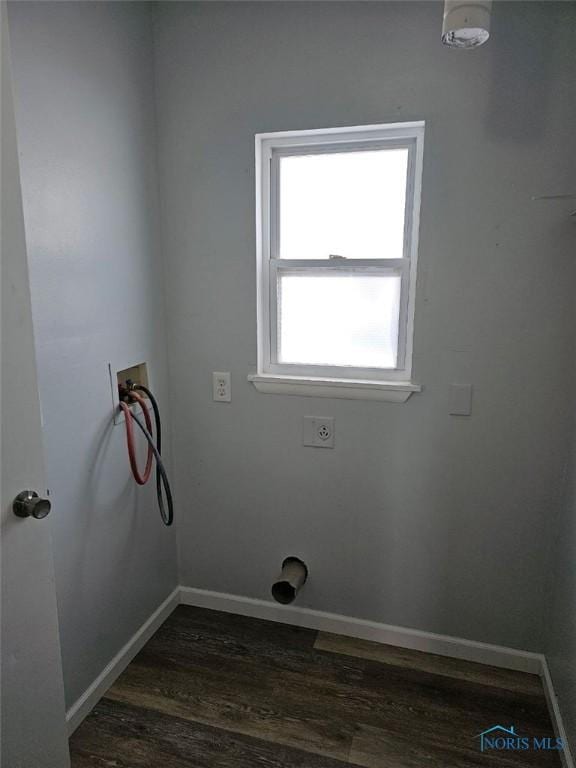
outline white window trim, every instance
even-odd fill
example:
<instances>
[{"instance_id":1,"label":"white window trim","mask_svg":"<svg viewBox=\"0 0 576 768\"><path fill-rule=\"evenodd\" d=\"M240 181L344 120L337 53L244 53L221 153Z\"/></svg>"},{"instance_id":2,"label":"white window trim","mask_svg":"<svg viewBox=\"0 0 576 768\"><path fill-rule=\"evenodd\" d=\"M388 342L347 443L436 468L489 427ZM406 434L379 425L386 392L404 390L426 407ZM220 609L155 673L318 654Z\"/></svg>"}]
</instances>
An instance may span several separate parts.
<instances>
[{"instance_id":1,"label":"white window trim","mask_svg":"<svg viewBox=\"0 0 576 768\"><path fill-rule=\"evenodd\" d=\"M293 131L257 134L255 138L256 168L257 323L258 327L258 370L248 378L260 392L269 393L379 400L404 403L412 393L422 388L411 380L418 242L424 133L425 125L423 121L304 131ZM271 208L276 198L274 178L279 155L344 149L348 146L363 149L400 146L409 148L409 165L406 198L405 245L403 259L342 260L330 263L329 268L360 272L378 268L380 273L385 269L401 275L408 285L403 287L397 369L351 369L349 376L335 367L282 365L275 364L276 310L272 282L278 269L297 270L299 266L323 268L328 266L325 260L315 262L272 258L277 253L278 245L272 223Z\"/></svg>"}]
</instances>

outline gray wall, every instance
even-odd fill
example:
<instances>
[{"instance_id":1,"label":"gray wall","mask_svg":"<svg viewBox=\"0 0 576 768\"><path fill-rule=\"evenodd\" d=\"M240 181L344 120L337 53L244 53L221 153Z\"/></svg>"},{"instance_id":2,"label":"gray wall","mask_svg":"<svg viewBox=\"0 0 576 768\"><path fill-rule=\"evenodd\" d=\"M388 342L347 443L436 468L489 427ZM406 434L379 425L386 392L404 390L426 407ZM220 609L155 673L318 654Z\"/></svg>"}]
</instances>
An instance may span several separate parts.
<instances>
[{"instance_id":1,"label":"gray wall","mask_svg":"<svg viewBox=\"0 0 576 768\"><path fill-rule=\"evenodd\" d=\"M285 554L298 554L310 564L311 578L299 604L329 611L532 650L541 650L551 517L557 509L562 467L568 448L566 369L573 334L574 236L566 205L531 202L533 194L573 188L573 146L576 7L566 3L495 3L493 38L487 46L470 54L447 50L440 45L441 6L436 3L171 3L158 5L156 44L161 183L172 370L177 492L188 501L180 513L179 546L182 584L268 599L270 581ZM255 132L411 120L427 120L415 345L415 377L425 388L404 405L260 395L245 380L256 364L256 329L253 143ZM302 416L335 415L337 448L324 451L301 447ZM452 381L475 384L472 418L449 417L446 390ZM212 370L232 371L232 404L211 403L210 375Z\"/></svg>"},{"instance_id":2,"label":"gray wall","mask_svg":"<svg viewBox=\"0 0 576 768\"><path fill-rule=\"evenodd\" d=\"M107 362L150 361L154 386L167 407L165 339L171 356L176 492L187 503L178 509L181 581L188 585L264 598L283 555L297 553L309 562L312 575L300 603L327 611L542 651L551 528L561 506L562 469L569 447L568 359L573 349L574 230L564 204L535 204L531 194L569 190L574 178L573 144L576 8L570 3L494 4L494 36L487 47L469 54L444 50L439 43L441 8L438 3L160 3L156 11L156 76L153 69L151 13L149 3L15 3L10 7L26 220L49 481L55 506L53 517L60 627L69 706L177 583L174 536L160 525L152 489L136 490L128 472L122 427L111 427ZM426 389L402 405L258 395L245 379L256 363L253 136L260 131L347 125L411 119L427 120L414 376ZM573 598L572 583L561 569L551 653L553 671L564 697L569 687L574 632L563 605ZM337 448L332 452L301 447L301 421L304 414L336 416ZM164 257L169 318L164 329L155 150L154 77L156 85ZM473 417L449 417L446 391L451 381L475 384ZM231 370L234 399L230 405L211 402L210 371ZM567 540L557 561L571 563Z\"/></svg>"},{"instance_id":3,"label":"gray wall","mask_svg":"<svg viewBox=\"0 0 576 768\"><path fill-rule=\"evenodd\" d=\"M576 510L576 444L575 442L568 473L568 499L555 525L554 572L554 579L550 613L547 625L547 636L546 655L566 727L572 742L572 750L576 755Z\"/></svg>"},{"instance_id":4,"label":"gray wall","mask_svg":"<svg viewBox=\"0 0 576 768\"><path fill-rule=\"evenodd\" d=\"M174 533L162 526L156 507L154 489L137 490L129 472L123 426L111 427L111 395L107 369L108 360L121 364L147 360L161 401L167 406L164 313L157 205L151 11L149 3L14 3L10 11L24 203L48 476L54 506L53 525L58 606L67 703L72 704L177 583Z\"/></svg>"}]
</instances>

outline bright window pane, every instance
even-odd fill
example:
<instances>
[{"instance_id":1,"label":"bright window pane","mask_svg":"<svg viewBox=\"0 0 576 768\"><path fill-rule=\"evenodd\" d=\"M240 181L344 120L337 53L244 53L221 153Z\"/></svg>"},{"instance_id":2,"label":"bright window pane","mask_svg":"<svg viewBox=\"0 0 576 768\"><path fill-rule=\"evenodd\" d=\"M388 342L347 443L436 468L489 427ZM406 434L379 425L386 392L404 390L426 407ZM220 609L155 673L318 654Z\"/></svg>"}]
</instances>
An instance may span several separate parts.
<instances>
[{"instance_id":1,"label":"bright window pane","mask_svg":"<svg viewBox=\"0 0 576 768\"><path fill-rule=\"evenodd\" d=\"M279 309L278 322L278 359L280 363L381 368L395 368L397 357L400 288L401 281L398 275L354 275L334 272L330 274L285 274L280 276L278 290Z\"/></svg>"},{"instance_id":2,"label":"bright window pane","mask_svg":"<svg viewBox=\"0 0 576 768\"><path fill-rule=\"evenodd\" d=\"M279 189L280 197L280 257L294 259L324 259L334 255L350 258L403 258L403 249L408 149L384 149L281 157Z\"/></svg>"}]
</instances>

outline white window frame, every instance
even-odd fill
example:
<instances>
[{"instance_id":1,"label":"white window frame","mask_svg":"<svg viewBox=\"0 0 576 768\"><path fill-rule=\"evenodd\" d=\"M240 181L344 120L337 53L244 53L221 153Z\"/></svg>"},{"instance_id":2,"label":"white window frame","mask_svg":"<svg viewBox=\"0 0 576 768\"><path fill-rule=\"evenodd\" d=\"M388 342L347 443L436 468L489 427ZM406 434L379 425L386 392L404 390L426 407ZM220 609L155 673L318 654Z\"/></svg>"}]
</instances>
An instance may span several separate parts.
<instances>
[{"instance_id":1,"label":"white window frame","mask_svg":"<svg viewBox=\"0 0 576 768\"><path fill-rule=\"evenodd\" d=\"M404 401L421 387L411 381L420 204L425 123L418 121L343 128L256 134L255 140L256 162L256 230L257 278L258 372L248 377L261 392ZM282 156L379 149L408 148L408 161L403 258L399 259L279 259L279 161ZM286 364L277 362L277 281L279 272L299 273L311 271L315 275L324 270L332 272L363 274L398 274L401 278L401 289L397 367L388 369Z\"/></svg>"}]
</instances>

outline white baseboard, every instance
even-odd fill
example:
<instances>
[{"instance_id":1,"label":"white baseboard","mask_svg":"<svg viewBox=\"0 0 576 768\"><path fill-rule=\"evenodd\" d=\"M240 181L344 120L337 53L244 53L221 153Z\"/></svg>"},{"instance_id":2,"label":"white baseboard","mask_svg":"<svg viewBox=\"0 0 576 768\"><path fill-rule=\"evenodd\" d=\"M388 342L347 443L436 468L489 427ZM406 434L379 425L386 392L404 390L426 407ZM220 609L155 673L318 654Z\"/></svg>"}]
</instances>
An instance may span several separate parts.
<instances>
[{"instance_id":1,"label":"white baseboard","mask_svg":"<svg viewBox=\"0 0 576 768\"><path fill-rule=\"evenodd\" d=\"M555 692L551 675L546 659L544 657L542 667L541 676L550 715L554 728L556 736L562 740L564 748L560 754L563 768L576 768L576 763L571 751L558 700Z\"/></svg>"},{"instance_id":2,"label":"white baseboard","mask_svg":"<svg viewBox=\"0 0 576 768\"><path fill-rule=\"evenodd\" d=\"M396 646L534 674L541 674L543 659L541 654L411 629L299 607L282 605L268 601L188 587L181 587L181 602L185 604L274 621Z\"/></svg>"},{"instance_id":3,"label":"white baseboard","mask_svg":"<svg viewBox=\"0 0 576 768\"><path fill-rule=\"evenodd\" d=\"M68 735L71 735L93 708L108 689L180 602L180 588L177 587L155 611L108 664L101 673L69 709L66 714L66 719Z\"/></svg>"}]
</instances>

